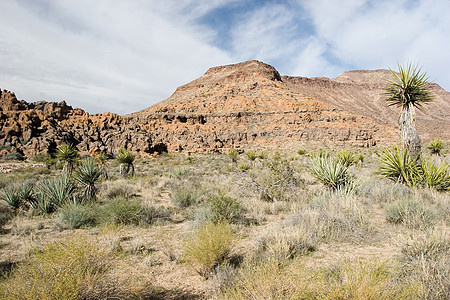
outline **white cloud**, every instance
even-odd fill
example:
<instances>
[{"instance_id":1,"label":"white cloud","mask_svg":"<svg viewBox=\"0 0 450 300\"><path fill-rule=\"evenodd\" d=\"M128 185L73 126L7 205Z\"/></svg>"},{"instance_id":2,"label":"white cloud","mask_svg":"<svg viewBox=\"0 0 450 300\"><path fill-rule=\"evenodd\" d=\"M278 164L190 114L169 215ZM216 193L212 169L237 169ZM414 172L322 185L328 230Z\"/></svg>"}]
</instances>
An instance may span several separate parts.
<instances>
[{"instance_id":1,"label":"white cloud","mask_svg":"<svg viewBox=\"0 0 450 300\"><path fill-rule=\"evenodd\" d=\"M449 91L450 33L450 2L446 0L393 1L389 0L327 0L267 1L261 6L257 0L245 5L240 0L171 0L159 1L135 0L125 1L103 0L14 0L0 2L0 66L0 87L15 91L19 97L31 101L43 100L58 101L65 99L69 104L94 112L112 111L119 113L127 113L142 109L168 97L177 87L202 75L209 67L251 59L259 59L276 67L282 74L304 76L336 76L349 69L356 68L362 69L396 67L397 62L411 61L420 63L433 79ZM223 20L218 9L226 6L243 9L227 10L238 13L232 19L240 20L225 27L231 31L225 34L202 19L206 15ZM226 38L232 39L225 45L231 45L230 49L220 49L213 43Z\"/></svg>"},{"instance_id":2,"label":"white cloud","mask_svg":"<svg viewBox=\"0 0 450 300\"><path fill-rule=\"evenodd\" d=\"M395 68L397 63L409 61L418 62L433 78L440 79L439 83L450 89L450 80L446 75L449 68L450 56L450 42L448 38L450 34L450 2L446 0L434 1L429 0L415 1L402 0L398 1L359 1L355 0L339 1L318 0L313 2L309 1L301 1L302 5L308 12L316 30L317 37L329 44L331 53L340 60L343 65L350 65L359 68Z\"/></svg>"},{"instance_id":3,"label":"white cloud","mask_svg":"<svg viewBox=\"0 0 450 300\"><path fill-rule=\"evenodd\" d=\"M211 32L206 28L204 36L198 25L192 24L192 18L180 5L178 10L165 10L160 1L155 8L146 1L67 1L25 2L1 1L0 10L5 12L0 20L1 31L0 36L0 86L17 92L19 98L25 98L29 101L36 101L37 95L42 95L47 100L59 101L64 98L71 104L85 109L91 112L100 112L108 110L120 113L127 113L145 108L169 96L178 86L196 78L214 64L232 62L228 54L221 50L209 45L206 41ZM214 8L213 4L193 13L197 16ZM215 5L223 5L221 1L216 1ZM168 7L175 2L167 2Z\"/></svg>"}]
</instances>

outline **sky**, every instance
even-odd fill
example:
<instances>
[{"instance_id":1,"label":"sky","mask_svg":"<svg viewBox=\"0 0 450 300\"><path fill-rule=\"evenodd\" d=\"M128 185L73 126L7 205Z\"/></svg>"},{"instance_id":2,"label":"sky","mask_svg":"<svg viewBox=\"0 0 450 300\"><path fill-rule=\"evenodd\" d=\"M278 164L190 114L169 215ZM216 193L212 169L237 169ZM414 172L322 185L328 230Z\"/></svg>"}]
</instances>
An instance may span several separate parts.
<instances>
[{"instance_id":1,"label":"sky","mask_svg":"<svg viewBox=\"0 0 450 300\"><path fill-rule=\"evenodd\" d=\"M66 101L70 106L82 108L90 113L110 112L125 114L141 110L167 98L180 86L201 76L211 67L256 59L274 66L283 75L333 78L346 71L360 69L397 69L397 65L411 62L420 66L432 80L450 92L450 0L216 0L0 0L0 88L15 92L17 97L29 101Z\"/></svg>"}]
</instances>

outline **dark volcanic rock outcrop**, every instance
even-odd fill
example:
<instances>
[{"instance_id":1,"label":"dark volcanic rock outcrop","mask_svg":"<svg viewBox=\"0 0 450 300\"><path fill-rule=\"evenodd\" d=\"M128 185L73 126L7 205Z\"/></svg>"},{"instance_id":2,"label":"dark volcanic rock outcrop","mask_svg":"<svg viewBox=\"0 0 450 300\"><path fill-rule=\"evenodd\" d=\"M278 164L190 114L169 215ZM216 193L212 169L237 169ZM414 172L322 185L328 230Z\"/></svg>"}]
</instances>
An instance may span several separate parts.
<instances>
[{"instance_id":1,"label":"dark volcanic rock outcrop","mask_svg":"<svg viewBox=\"0 0 450 300\"><path fill-rule=\"evenodd\" d=\"M380 95L385 84L384 78L389 75L386 70L348 72L334 79L323 78L283 77L271 66L257 61L251 61L238 64L211 68L201 77L177 89L171 97L142 111L124 116L108 113L91 115L80 109L73 109L64 102L56 103L41 102L29 103L17 100L14 94L6 91L0 92L0 143L5 151L20 152L28 156L43 152L51 152L63 141L75 144L81 152L115 151L122 146L142 154L165 151L218 151L231 148L270 147L287 141L308 140L363 146L371 146L379 143L395 141L397 135L396 122L398 110L385 106ZM449 125L448 110L450 100L449 93L434 85L437 98L435 106L425 113L418 114L419 132L426 138L440 137L449 140L449 134L436 128L446 129Z\"/></svg>"}]
</instances>

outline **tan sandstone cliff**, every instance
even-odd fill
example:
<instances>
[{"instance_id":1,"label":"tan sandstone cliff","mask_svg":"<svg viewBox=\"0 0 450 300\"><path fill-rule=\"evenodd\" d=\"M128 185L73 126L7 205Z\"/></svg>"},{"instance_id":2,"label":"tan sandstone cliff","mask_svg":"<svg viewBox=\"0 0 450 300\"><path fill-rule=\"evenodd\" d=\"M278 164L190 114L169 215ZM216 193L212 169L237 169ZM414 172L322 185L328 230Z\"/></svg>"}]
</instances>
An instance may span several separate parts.
<instances>
[{"instance_id":1,"label":"tan sandstone cliff","mask_svg":"<svg viewBox=\"0 0 450 300\"><path fill-rule=\"evenodd\" d=\"M251 147L271 147L287 141L319 141L346 145L371 146L381 143L390 143L396 141L398 109L386 106L380 94L390 73L385 70L347 72L334 79L281 76L273 67L258 61L249 61L242 63L211 68L201 77L180 87L167 99L139 112L123 116L111 113L91 115L80 109L73 109L64 102L56 103L41 102L29 103L17 100L13 93L6 91L0 92L0 143L3 154L14 151L30 156L40 153L52 153L62 141L74 143L81 152L114 151L121 147L143 154L165 151L220 151L231 148L244 149ZM436 100L426 111L417 114L419 132L424 139L439 137L449 141L450 136L445 128L449 128L448 109L450 105L450 94L434 84Z\"/></svg>"}]
</instances>

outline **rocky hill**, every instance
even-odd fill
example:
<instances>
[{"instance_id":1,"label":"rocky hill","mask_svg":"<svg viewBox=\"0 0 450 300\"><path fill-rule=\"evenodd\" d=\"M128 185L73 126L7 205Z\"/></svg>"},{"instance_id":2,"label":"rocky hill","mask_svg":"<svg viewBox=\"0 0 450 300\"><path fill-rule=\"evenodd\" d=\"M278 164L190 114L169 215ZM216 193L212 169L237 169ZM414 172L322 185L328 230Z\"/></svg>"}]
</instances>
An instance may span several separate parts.
<instances>
[{"instance_id":1,"label":"rocky hill","mask_svg":"<svg viewBox=\"0 0 450 300\"><path fill-rule=\"evenodd\" d=\"M347 72L334 79L281 76L273 67L258 61L250 61L242 63L211 68L201 77L177 89L171 97L142 111L123 116L109 113L91 115L80 109L74 109L64 102L56 103L41 102L29 103L17 100L13 92L0 91L0 143L3 155L15 151L29 157L38 153L52 153L58 144L64 141L75 144L81 152L114 151L121 147L145 154L164 151L220 151L227 149L267 148L291 141L318 141L348 145L369 146L396 141L398 109L386 106L380 95L390 73L385 70ZM424 139L439 137L449 141L449 119L450 94L436 85L432 85L436 95L436 101L417 115L419 132Z\"/></svg>"}]
</instances>

